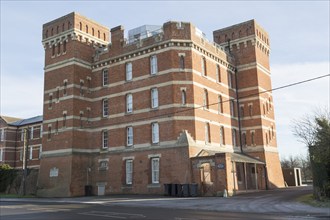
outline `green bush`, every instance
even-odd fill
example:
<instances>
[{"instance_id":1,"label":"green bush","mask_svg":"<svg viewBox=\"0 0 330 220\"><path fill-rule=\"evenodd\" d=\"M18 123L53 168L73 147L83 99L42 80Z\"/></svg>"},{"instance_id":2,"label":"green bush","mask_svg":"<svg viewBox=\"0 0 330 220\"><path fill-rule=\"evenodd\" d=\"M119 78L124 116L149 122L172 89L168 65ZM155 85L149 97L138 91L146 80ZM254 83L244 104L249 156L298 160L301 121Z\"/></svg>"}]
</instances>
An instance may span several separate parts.
<instances>
[{"instance_id":1,"label":"green bush","mask_svg":"<svg viewBox=\"0 0 330 220\"><path fill-rule=\"evenodd\" d=\"M15 170L7 164L3 164L1 165L0 166L0 192L5 192L8 187L13 181L15 178L17 174L17 171Z\"/></svg>"}]
</instances>

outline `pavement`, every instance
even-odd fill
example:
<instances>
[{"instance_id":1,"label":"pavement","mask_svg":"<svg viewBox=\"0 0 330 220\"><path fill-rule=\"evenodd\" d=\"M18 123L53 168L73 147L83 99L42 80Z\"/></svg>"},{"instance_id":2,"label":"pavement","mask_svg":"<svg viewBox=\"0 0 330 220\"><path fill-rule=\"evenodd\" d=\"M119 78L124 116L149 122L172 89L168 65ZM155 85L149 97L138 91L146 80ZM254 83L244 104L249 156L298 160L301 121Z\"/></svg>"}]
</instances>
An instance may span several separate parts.
<instances>
[{"instance_id":1,"label":"pavement","mask_svg":"<svg viewBox=\"0 0 330 220\"><path fill-rule=\"evenodd\" d=\"M151 208L189 209L205 211L232 212L239 212L267 214L282 214L308 216L314 216L330 219L330 209L314 207L294 201L298 197L312 192L312 187L295 187L293 188L288 188L240 194L233 197L223 198L225 197L171 197L148 195L119 195L101 196L66 198L1 198L1 201L8 202L13 201L28 202L53 203L53 202L62 203L98 204L104 206L111 206Z\"/></svg>"}]
</instances>

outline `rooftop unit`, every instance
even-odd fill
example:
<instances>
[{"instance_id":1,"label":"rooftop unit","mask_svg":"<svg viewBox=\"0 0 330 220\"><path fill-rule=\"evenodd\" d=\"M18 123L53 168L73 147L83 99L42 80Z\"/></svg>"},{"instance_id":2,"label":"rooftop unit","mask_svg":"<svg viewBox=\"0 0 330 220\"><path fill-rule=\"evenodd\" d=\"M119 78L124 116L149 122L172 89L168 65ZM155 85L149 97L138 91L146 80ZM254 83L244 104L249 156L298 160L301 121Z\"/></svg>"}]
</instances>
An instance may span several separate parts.
<instances>
[{"instance_id":1,"label":"rooftop unit","mask_svg":"<svg viewBox=\"0 0 330 220\"><path fill-rule=\"evenodd\" d=\"M132 43L138 40L140 40L163 32L162 27L163 26L157 25L145 25L138 27L128 31L128 39L129 43Z\"/></svg>"}]
</instances>

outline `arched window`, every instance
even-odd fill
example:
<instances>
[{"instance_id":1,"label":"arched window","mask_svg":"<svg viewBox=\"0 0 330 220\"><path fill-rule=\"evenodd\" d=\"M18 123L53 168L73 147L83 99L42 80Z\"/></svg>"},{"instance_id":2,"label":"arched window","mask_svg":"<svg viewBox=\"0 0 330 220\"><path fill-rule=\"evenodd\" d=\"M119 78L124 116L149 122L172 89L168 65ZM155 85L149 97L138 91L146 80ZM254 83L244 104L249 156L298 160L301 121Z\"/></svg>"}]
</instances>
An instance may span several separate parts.
<instances>
[{"instance_id":1,"label":"arched window","mask_svg":"<svg viewBox=\"0 0 330 220\"><path fill-rule=\"evenodd\" d=\"M186 92L187 91L183 90L181 92L181 98L182 102L181 103L182 105L186 105Z\"/></svg>"},{"instance_id":2,"label":"arched window","mask_svg":"<svg viewBox=\"0 0 330 220\"><path fill-rule=\"evenodd\" d=\"M46 38L48 38L48 30L46 30L45 37Z\"/></svg>"},{"instance_id":3,"label":"arched window","mask_svg":"<svg viewBox=\"0 0 330 220\"><path fill-rule=\"evenodd\" d=\"M56 33L57 35L59 32L59 26L57 26Z\"/></svg>"},{"instance_id":4,"label":"arched window","mask_svg":"<svg viewBox=\"0 0 330 220\"><path fill-rule=\"evenodd\" d=\"M64 40L63 43L63 51L65 54L66 50L66 40Z\"/></svg>"},{"instance_id":5,"label":"arched window","mask_svg":"<svg viewBox=\"0 0 330 220\"><path fill-rule=\"evenodd\" d=\"M88 33L88 25L86 25L86 33Z\"/></svg>"},{"instance_id":6,"label":"arched window","mask_svg":"<svg viewBox=\"0 0 330 220\"><path fill-rule=\"evenodd\" d=\"M79 28L82 32L82 23L80 21L79 26Z\"/></svg>"},{"instance_id":7,"label":"arched window","mask_svg":"<svg viewBox=\"0 0 330 220\"><path fill-rule=\"evenodd\" d=\"M268 134L266 132L266 144L268 144Z\"/></svg>"},{"instance_id":8,"label":"arched window","mask_svg":"<svg viewBox=\"0 0 330 220\"><path fill-rule=\"evenodd\" d=\"M53 27L51 30L51 36L53 36Z\"/></svg>"},{"instance_id":9,"label":"arched window","mask_svg":"<svg viewBox=\"0 0 330 220\"><path fill-rule=\"evenodd\" d=\"M255 143L255 135L254 131L252 132L251 133L251 145L254 145Z\"/></svg>"},{"instance_id":10,"label":"arched window","mask_svg":"<svg viewBox=\"0 0 330 220\"><path fill-rule=\"evenodd\" d=\"M233 32L232 32L231 39L232 41L235 37L235 33Z\"/></svg>"},{"instance_id":11,"label":"arched window","mask_svg":"<svg viewBox=\"0 0 330 220\"><path fill-rule=\"evenodd\" d=\"M57 54L59 55L61 51L60 44L61 43L58 43L57 48Z\"/></svg>"},{"instance_id":12,"label":"arched window","mask_svg":"<svg viewBox=\"0 0 330 220\"><path fill-rule=\"evenodd\" d=\"M202 57L201 60L201 66L202 74L203 76L207 76L207 74L206 61L205 57Z\"/></svg>"},{"instance_id":13,"label":"arched window","mask_svg":"<svg viewBox=\"0 0 330 220\"><path fill-rule=\"evenodd\" d=\"M234 147L237 146L236 138L237 134L236 133L236 129L232 129L232 144Z\"/></svg>"},{"instance_id":14,"label":"arched window","mask_svg":"<svg viewBox=\"0 0 330 220\"><path fill-rule=\"evenodd\" d=\"M179 59L180 69L185 69L185 60L183 55L181 55Z\"/></svg>"},{"instance_id":15,"label":"arched window","mask_svg":"<svg viewBox=\"0 0 330 220\"><path fill-rule=\"evenodd\" d=\"M71 27L71 22L69 20L68 25L68 31Z\"/></svg>"},{"instance_id":16,"label":"arched window","mask_svg":"<svg viewBox=\"0 0 330 220\"><path fill-rule=\"evenodd\" d=\"M106 41L106 35L107 34L103 33L103 40Z\"/></svg>"},{"instance_id":17,"label":"arched window","mask_svg":"<svg viewBox=\"0 0 330 220\"><path fill-rule=\"evenodd\" d=\"M92 35L93 37L95 33L94 32L94 28L92 28Z\"/></svg>"},{"instance_id":18,"label":"arched window","mask_svg":"<svg viewBox=\"0 0 330 220\"><path fill-rule=\"evenodd\" d=\"M52 45L52 56L56 55L55 54L55 45Z\"/></svg>"},{"instance_id":19,"label":"arched window","mask_svg":"<svg viewBox=\"0 0 330 220\"><path fill-rule=\"evenodd\" d=\"M225 145L225 133L224 128L222 125L220 128L220 145Z\"/></svg>"},{"instance_id":20,"label":"arched window","mask_svg":"<svg viewBox=\"0 0 330 220\"><path fill-rule=\"evenodd\" d=\"M239 37L241 37L242 36L241 31L240 29L239 33Z\"/></svg>"},{"instance_id":21,"label":"arched window","mask_svg":"<svg viewBox=\"0 0 330 220\"><path fill-rule=\"evenodd\" d=\"M218 97L218 113L223 113L223 104L222 97L220 94Z\"/></svg>"},{"instance_id":22,"label":"arched window","mask_svg":"<svg viewBox=\"0 0 330 220\"><path fill-rule=\"evenodd\" d=\"M208 93L208 92L205 88L204 90L203 101L203 108L205 109L209 109Z\"/></svg>"},{"instance_id":23,"label":"arched window","mask_svg":"<svg viewBox=\"0 0 330 220\"><path fill-rule=\"evenodd\" d=\"M100 38L100 31L98 31L98 38Z\"/></svg>"},{"instance_id":24,"label":"arched window","mask_svg":"<svg viewBox=\"0 0 330 220\"><path fill-rule=\"evenodd\" d=\"M217 82L219 82L220 84L221 80L221 70L219 65L216 65L216 74L217 80L216 78Z\"/></svg>"},{"instance_id":25,"label":"arched window","mask_svg":"<svg viewBox=\"0 0 330 220\"><path fill-rule=\"evenodd\" d=\"M210 131L210 126L208 122L205 124L205 143L210 143L211 142Z\"/></svg>"},{"instance_id":26,"label":"arched window","mask_svg":"<svg viewBox=\"0 0 330 220\"><path fill-rule=\"evenodd\" d=\"M62 32L64 32L65 26L64 22L62 25Z\"/></svg>"},{"instance_id":27,"label":"arched window","mask_svg":"<svg viewBox=\"0 0 330 220\"><path fill-rule=\"evenodd\" d=\"M246 139L246 133L243 133L242 136L242 146L246 147L247 144Z\"/></svg>"}]
</instances>

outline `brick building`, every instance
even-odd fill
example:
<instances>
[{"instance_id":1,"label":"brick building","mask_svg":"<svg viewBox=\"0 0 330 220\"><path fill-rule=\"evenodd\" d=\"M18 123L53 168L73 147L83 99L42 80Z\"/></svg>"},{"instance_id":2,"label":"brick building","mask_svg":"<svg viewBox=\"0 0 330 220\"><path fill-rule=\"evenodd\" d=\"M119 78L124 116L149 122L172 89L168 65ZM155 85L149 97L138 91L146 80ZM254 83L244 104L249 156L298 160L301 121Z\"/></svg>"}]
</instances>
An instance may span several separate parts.
<instances>
[{"instance_id":1,"label":"brick building","mask_svg":"<svg viewBox=\"0 0 330 220\"><path fill-rule=\"evenodd\" d=\"M45 52L45 69L42 153L38 183L38 196L75 196L84 195L86 185L92 186L93 194L101 195L115 193L147 193L160 194L164 192L164 184L173 183L199 183L199 193L206 195L212 195L225 189L231 194L239 190L260 189L282 187L284 183L277 150L273 100L271 92L271 76L269 68L269 35L253 20L222 29L214 31L214 43L207 40L202 32L191 23L181 22L167 22L160 26L145 25L128 32L128 40L124 36L124 28L120 26L110 29L76 13L71 13L43 25L42 35Z\"/></svg>"},{"instance_id":2,"label":"brick building","mask_svg":"<svg viewBox=\"0 0 330 220\"><path fill-rule=\"evenodd\" d=\"M0 164L7 164L16 169L22 169L23 161L24 155L23 157L24 135L26 129L26 142L27 150L26 148L27 167L31 169L39 169L40 160L42 151L42 116L38 116L26 119L21 119L12 117L4 116L0 116Z\"/></svg>"}]
</instances>

